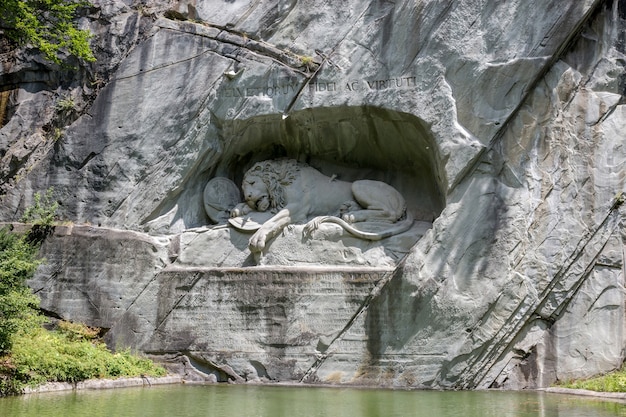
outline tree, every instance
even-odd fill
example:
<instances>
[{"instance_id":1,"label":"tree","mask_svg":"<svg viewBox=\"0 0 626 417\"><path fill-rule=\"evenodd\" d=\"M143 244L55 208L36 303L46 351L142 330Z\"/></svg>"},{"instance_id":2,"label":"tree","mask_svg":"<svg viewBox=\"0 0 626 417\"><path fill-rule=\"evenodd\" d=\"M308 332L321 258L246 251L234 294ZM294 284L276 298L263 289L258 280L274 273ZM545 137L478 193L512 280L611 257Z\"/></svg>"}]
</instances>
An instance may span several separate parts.
<instances>
[{"instance_id":1,"label":"tree","mask_svg":"<svg viewBox=\"0 0 626 417\"><path fill-rule=\"evenodd\" d=\"M90 4L84 0L0 0L0 27L6 36L21 45L30 44L41 51L47 59L55 63L61 63L62 54L65 52L88 61L95 60L89 45L90 31L78 29L74 19L79 8Z\"/></svg>"},{"instance_id":2,"label":"tree","mask_svg":"<svg viewBox=\"0 0 626 417\"><path fill-rule=\"evenodd\" d=\"M25 237L11 233L3 228L0 232L0 355L9 351L12 344L12 336L19 331L39 326L43 320L38 311L39 300L26 285L26 280L32 277L39 263L37 256L37 246L29 243Z\"/></svg>"},{"instance_id":3,"label":"tree","mask_svg":"<svg viewBox=\"0 0 626 417\"><path fill-rule=\"evenodd\" d=\"M36 193L34 197L34 204L25 210L22 221L31 224L32 228L27 234L23 235L12 233L6 228L0 228L0 356L10 351L12 344L12 338L16 333L39 327L45 319L39 313L39 298L33 294L25 282L32 277L40 262L38 258L38 252L40 244L51 229L55 219L58 205L52 198L53 189L49 188L45 194Z\"/></svg>"}]
</instances>

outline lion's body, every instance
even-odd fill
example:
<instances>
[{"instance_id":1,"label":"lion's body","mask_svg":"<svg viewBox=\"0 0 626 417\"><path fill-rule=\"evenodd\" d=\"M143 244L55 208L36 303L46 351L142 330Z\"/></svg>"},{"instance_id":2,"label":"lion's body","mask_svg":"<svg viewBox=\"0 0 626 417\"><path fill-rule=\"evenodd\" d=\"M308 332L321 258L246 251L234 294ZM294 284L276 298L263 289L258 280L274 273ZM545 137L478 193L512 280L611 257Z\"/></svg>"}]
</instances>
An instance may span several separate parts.
<instances>
[{"instance_id":1,"label":"lion's body","mask_svg":"<svg viewBox=\"0 0 626 417\"><path fill-rule=\"evenodd\" d=\"M347 223L370 221L395 223L403 217L406 211L405 200L399 192L389 185L380 181L360 180L353 183L335 180L324 175L310 166L287 159L260 162L256 164L245 174L242 186L245 202L233 209L232 215L237 216L247 213L253 210L261 212L271 210L277 213L263 225L250 239L250 248L259 251L263 249L267 240L274 236L289 224L302 224L316 217L307 227L309 230L315 228L322 222L331 222L339 224L347 230L364 239L377 240L390 234L389 233L371 234L364 233L360 235L352 231L359 231ZM397 234L408 229L408 227L392 228ZM336 216L339 221L330 218Z\"/></svg>"}]
</instances>

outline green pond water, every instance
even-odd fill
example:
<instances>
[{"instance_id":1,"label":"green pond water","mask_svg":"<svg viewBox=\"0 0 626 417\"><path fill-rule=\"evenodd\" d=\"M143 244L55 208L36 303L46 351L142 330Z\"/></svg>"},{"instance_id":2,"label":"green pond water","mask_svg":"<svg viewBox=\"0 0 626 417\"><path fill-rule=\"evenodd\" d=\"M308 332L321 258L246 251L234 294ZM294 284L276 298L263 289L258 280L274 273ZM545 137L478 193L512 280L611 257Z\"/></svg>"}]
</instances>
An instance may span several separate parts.
<instances>
[{"instance_id":1,"label":"green pond water","mask_svg":"<svg viewBox=\"0 0 626 417\"><path fill-rule=\"evenodd\" d=\"M225 385L192 386L178 385L138 388L38 394L0 399L0 417L37 416L53 417L144 416L181 417L218 416L223 417L298 417L303 416L364 417L382 417L411 416L438 417L458 416L469 417L518 417L522 416L555 417L585 417L626 416L626 403L606 401L565 395L530 392L459 392L405 391L335 388L310 388Z\"/></svg>"}]
</instances>

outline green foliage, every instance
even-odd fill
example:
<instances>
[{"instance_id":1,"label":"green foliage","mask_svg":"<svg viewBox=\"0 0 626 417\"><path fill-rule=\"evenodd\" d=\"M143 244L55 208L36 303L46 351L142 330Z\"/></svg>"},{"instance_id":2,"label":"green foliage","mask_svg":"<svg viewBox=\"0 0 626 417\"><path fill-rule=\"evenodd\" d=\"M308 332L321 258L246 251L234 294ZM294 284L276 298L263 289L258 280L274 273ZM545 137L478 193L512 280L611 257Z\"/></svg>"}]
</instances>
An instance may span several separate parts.
<instances>
[{"instance_id":1,"label":"green foliage","mask_svg":"<svg viewBox=\"0 0 626 417\"><path fill-rule=\"evenodd\" d=\"M583 389L601 392L626 392L626 368L622 368L621 370L617 371L601 376L585 380L581 380L568 382L561 385L566 388Z\"/></svg>"},{"instance_id":2,"label":"green foliage","mask_svg":"<svg viewBox=\"0 0 626 417\"><path fill-rule=\"evenodd\" d=\"M52 137L55 142L59 140L63 135L63 129L59 128L55 128L53 132L53 133Z\"/></svg>"},{"instance_id":3,"label":"green foliage","mask_svg":"<svg viewBox=\"0 0 626 417\"><path fill-rule=\"evenodd\" d=\"M25 237L13 234L4 229L0 229L0 354L8 352L11 347L12 335L21 331L41 325L43 320L39 315L37 310L39 302L26 286L25 281L32 276L39 263L36 257L38 248L27 242Z\"/></svg>"},{"instance_id":4,"label":"green foliage","mask_svg":"<svg viewBox=\"0 0 626 417\"><path fill-rule=\"evenodd\" d=\"M42 328L35 328L30 331L17 334L14 338L14 343L10 357L0 361L0 373L4 373L5 377L4 395L19 392L26 386L35 386L49 381L68 382L76 382L88 379L147 376L164 376L167 372L161 367L157 366L150 360L133 355L127 350L115 353L111 353L102 342L81 338L77 339L63 331L47 331ZM0 379L0 395L2 395L2 383Z\"/></svg>"},{"instance_id":5,"label":"green foliage","mask_svg":"<svg viewBox=\"0 0 626 417\"><path fill-rule=\"evenodd\" d=\"M4 227L0 232L0 396L6 393L13 393L19 391L20 384L7 374L6 369L12 370L10 363L6 357L12 348L16 335L28 332L33 329L38 328L43 324L44 318L38 312L39 299L34 295L26 285L25 281L31 277L39 264L37 257L37 247L29 242L26 236L21 236L10 232Z\"/></svg>"},{"instance_id":6,"label":"green foliage","mask_svg":"<svg viewBox=\"0 0 626 417\"><path fill-rule=\"evenodd\" d=\"M99 335L100 329L87 326L82 323L78 323L67 321L61 321L57 324L59 333L63 334L68 340L72 341L93 340L97 339Z\"/></svg>"},{"instance_id":7,"label":"green foliage","mask_svg":"<svg viewBox=\"0 0 626 417\"><path fill-rule=\"evenodd\" d=\"M314 57L308 56L300 56L300 60L302 65L308 66L314 63L313 58Z\"/></svg>"},{"instance_id":8,"label":"green foliage","mask_svg":"<svg viewBox=\"0 0 626 417\"><path fill-rule=\"evenodd\" d=\"M88 31L78 29L73 20L78 9L89 5L88 1L80 0L1 0L0 5L0 26L4 29L7 36L20 44L30 44L38 49L51 61L57 63L61 62L62 53L65 52L88 61L96 61L88 44L91 35Z\"/></svg>"},{"instance_id":9,"label":"green foliage","mask_svg":"<svg viewBox=\"0 0 626 417\"><path fill-rule=\"evenodd\" d=\"M306 70L307 71L315 71L319 66L319 64L315 62L313 57L311 56L299 56L300 63Z\"/></svg>"},{"instance_id":10,"label":"green foliage","mask_svg":"<svg viewBox=\"0 0 626 417\"><path fill-rule=\"evenodd\" d=\"M70 97L66 97L59 99L56 104L56 109L61 113L70 113L76 109L76 104L72 98Z\"/></svg>"},{"instance_id":11,"label":"green foliage","mask_svg":"<svg viewBox=\"0 0 626 417\"><path fill-rule=\"evenodd\" d=\"M52 226L56 218L56 212L58 208L58 203L53 201L53 189L49 188L45 194L36 193L34 196L34 202L32 206L27 207L21 219L20 220L25 223L30 223L41 226Z\"/></svg>"}]
</instances>

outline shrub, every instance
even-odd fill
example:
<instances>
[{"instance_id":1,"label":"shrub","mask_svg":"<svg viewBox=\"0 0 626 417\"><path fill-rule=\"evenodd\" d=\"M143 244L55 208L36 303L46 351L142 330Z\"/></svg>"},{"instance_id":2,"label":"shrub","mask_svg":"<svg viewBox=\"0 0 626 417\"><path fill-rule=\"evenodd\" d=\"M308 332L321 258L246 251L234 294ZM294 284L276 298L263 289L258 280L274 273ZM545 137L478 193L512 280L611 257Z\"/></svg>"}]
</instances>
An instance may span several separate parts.
<instances>
[{"instance_id":1,"label":"shrub","mask_svg":"<svg viewBox=\"0 0 626 417\"><path fill-rule=\"evenodd\" d=\"M53 188L49 188L45 194L35 193L34 197L34 201L32 205L26 208L20 220L25 223L31 223L40 226L52 226L52 225L56 219L56 214L58 207L58 203L53 200Z\"/></svg>"},{"instance_id":2,"label":"shrub","mask_svg":"<svg viewBox=\"0 0 626 417\"><path fill-rule=\"evenodd\" d=\"M30 385L34 386L48 381L73 382L96 378L108 378L142 376L165 376L166 371L149 360L132 355L129 350L113 353L108 350L105 344L98 340L75 339L64 331L47 331L41 327L27 332L22 332L14 337L14 343L10 358L11 369L5 365L5 371L10 371L14 380L19 381L20 386ZM0 361L0 370L2 365Z\"/></svg>"},{"instance_id":3,"label":"shrub","mask_svg":"<svg viewBox=\"0 0 626 417\"><path fill-rule=\"evenodd\" d=\"M76 108L76 104L74 100L70 97L63 97L57 101L56 105L55 107L58 112L67 114L72 112L77 109Z\"/></svg>"},{"instance_id":4,"label":"shrub","mask_svg":"<svg viewBox=\"0 0 626 417\"><path fill-rule=\"evenodd\" d=\"M39 263L36 258L37 248L27 242L25 237L12 234L5 228L0 230L0 354L6 353L11 349L12 335L22 330L40 326L44 321L37 311L39 299L31 293L30 289L26 286L25 281L32 276Z\"/></svg>"},{"instance_id":5,"label":"shrub","mask_svg":"<svg viewBox=\"0 0 626 417\"><path fill-rule=\"evenodd\" d=\"M568 388L583 389L601 392L626 392L626 369L622 367L622 370L609 373L605 375L584 380L573 381L565 383L561 386Z\"/></svg>"},{"instance_id":6,"label":"shrub","mask_svg":"<svg viewBox=\"0 0 626 417\"><path fill-rule=\"evenodd\" d=\"M94 340L98 338L101 329L94 327L90 327L82 323L78 323L67 321L60 321L57 325L59 332L65 336L68 340L73 341L90 340Z\"/></svg>"}]
</instances>

